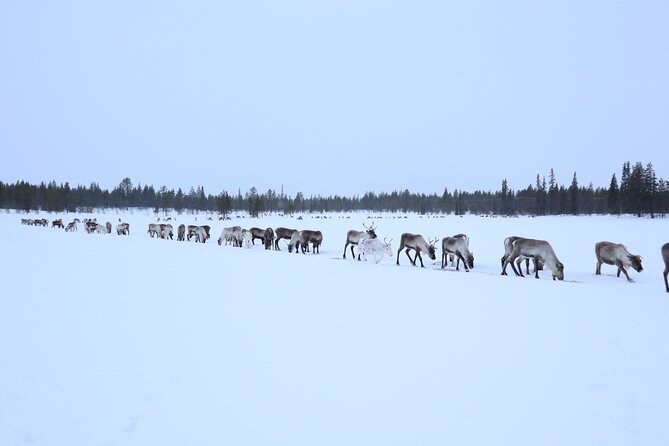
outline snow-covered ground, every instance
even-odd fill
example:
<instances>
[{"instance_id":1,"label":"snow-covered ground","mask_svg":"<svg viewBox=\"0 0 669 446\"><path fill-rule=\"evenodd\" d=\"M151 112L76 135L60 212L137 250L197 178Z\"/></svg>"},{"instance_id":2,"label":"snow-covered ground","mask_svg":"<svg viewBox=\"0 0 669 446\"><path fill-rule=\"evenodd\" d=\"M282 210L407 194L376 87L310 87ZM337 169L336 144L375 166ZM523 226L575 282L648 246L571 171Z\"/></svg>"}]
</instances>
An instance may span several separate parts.
<instances>
[{"instance_id":1,"label":"snow-covered ground","mask_svg":"<svg viewBox=\"0 0 669 446\"><path fill-rule=\"evenodd\" d=\"M486 218L473 216L437 218L360 213L299 220L280 216L212 222L212 239L206 244L150 239L145 226L156 219L152 211L97 214L98 220L131 223L131 236L77 233L20 225L23 214L0 213L0 445L286 445L669 445L669 295L664 291L660 246L669 240L669 220L603 217ZM467 233L476 259L472 272L440 270L440 254L423 269L411 266L402 252L399 268L389 256L378 264L341 259L347 230L361 228L374 215L379 238L392 238L394 250L403 231L438 237ZM320 255L280 252L217 246L216 241L224 225L320 229L325 236ZM565 267L565 282L552 281L547 270L540 279L499 276L504 238L510 234L549 240ZM594 242L605 240L624 243L632 253L643 255L644 272L629 272L635 284L615 276L616 268L604 265L602 276L595 276ZM183 215L175 223L205 224L205 217ZM89 214L62 215L65 222Z\"/></svg>"}]
</instances>

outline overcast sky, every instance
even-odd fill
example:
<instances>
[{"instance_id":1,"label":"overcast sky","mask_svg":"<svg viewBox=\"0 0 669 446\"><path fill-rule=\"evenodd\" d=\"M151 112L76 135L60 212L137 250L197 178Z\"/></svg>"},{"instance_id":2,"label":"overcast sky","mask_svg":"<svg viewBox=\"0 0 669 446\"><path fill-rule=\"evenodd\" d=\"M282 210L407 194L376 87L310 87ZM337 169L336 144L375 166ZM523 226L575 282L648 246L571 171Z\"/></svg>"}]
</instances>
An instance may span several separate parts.
<instances>
[{"instance_id":1,"label":"overcast sky","mask_svg":"<svg viewBox=\"0 0 669 446\"><path fill-rule=\"evenodd\" d=\"M55 1L0 1L0 181L53 181L113 188L126 176L136 183L183 189L202 184L207 192L285 189L286 193L361 195L367 191L409 190L426 193L459 190L496 190L506 177L512 189L522 188L553 168L560 183L568 186L575 170L581 185L606 186L625 161L653 162L658 176L667 178L667 149L669 145L669 2L665 0L449 1L286 0L282 1Z\"/></svg>"}]
</instances>

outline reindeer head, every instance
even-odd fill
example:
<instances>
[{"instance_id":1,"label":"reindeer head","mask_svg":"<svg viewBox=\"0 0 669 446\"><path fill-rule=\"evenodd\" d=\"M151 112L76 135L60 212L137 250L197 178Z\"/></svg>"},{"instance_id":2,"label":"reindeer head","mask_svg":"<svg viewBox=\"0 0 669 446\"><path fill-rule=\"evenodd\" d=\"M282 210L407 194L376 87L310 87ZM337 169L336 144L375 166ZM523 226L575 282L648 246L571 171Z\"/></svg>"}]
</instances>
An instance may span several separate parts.
<instances>
[{"instance_id":1,"label":"reindeer head","mask_svg":"<svg viewBox=\"0 0 669 446\"><path fill-rule=\"evenodd\" d=\"M564 267L562 263L558 261L555 266L556 266L556 270L554 274L553 275L553 280L557 279L562 281L563 279L564 281Z\"/></svg>"},{"instance_id":2,"label":"reindeer head","mask_svg":"<svg viewBox=\"0 0 669 446\"><path fill-rule=\"evenodd\" d=\"M375 230L376 229L373 222L372 223L370 227L368 227L363 221L363 226L365 227L366 231L369 236L369 238L373 239L377 237Z\"/></svg>"},{"instance_id":3,"label":"reindeer head","mask_svg":"<svg viewBox=\"0 0 669 446\"><path fill-rule=\"evenodd\" d=\"M474 258L473 251L472 253L471 251L466 260L469 268L474 268Z\"/></svg>"},{"instance_id":4,"label":"reindeer head","mask_svg":"<svg viewBox=\"0 0 669 446\"><path fill-rule=\"evenodd\" d=\"M643 269L641 262L642 260L640 256L636 255L629 255L628 257L632 267L634 269L638 272L641 272Z\"/></svg>"},{"instance_id":5,"label":"reindeer head","mask_svg":"<svg viewBox=\"0 0 669 446\"><path fill-rule=\"evenodd\" d=\"M386 238L384 238L384 251L388 256L393 257L394 253L391 246L392 239L386 242Z\"/></svg>"},{"instance_id":6,"label":"reindeer head","mask_svg":"<svg viewBox=\"0 0 669 446\"><path fill-rule=\"evenodd\" d=\"M427 251L428 257L432 260L436 260L436 252L435 245L438 240L438 238L433 239L435 240L429 239L428 240L428 253Z\"/></svg>"}]
</instances>

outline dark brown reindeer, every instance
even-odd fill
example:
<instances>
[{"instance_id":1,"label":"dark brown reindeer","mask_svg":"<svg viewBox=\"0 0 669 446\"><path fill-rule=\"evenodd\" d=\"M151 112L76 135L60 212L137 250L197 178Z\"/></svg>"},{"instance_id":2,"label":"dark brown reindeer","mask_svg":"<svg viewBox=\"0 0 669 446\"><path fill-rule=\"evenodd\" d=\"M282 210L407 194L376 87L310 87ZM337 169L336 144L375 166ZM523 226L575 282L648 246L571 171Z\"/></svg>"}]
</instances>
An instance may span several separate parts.
<instances>
[{"instance_id":1,"label":"dark brown reindeer","mask_svg":"<svg viewBox=\"0 0 669 446\"><path fill-rule=\"evenodd\" d=\"M186 228L185 224L181 224L178 226L177 233L177 241L185 241L185 236Z\"/></svg>"},{"instance_id":2,"label":"dark brown reindeer","mask_svg":"<svg viewBox=\"0 0 669 446\"><path fill-rule=\"evenodd\" d=\"M506 259L503 266L502 275L506 275L506 267L514 262L520 257L528 257L542 260L544 264L551 270L553 279L564 280L564 265L558 260L552 247L548 241L531 239L518 239L513 244L513 248L512 252ZM521 271L514 271L519 276L524 277ZM539 278L538 273L538 269L535 272L535 278Z\"/></svg>"},{"instance_id":3,"label":"dark brown reindeer","mask_svg":"<svg viewBox=\"0 0 669 446\"><path fill-rule=\"evenodd\" d=\"M365 231L348 230L346 241L343 254L343 258L346 259L346 255L347 247L350 245L351 254L354 260L356 257L354 251L354 245L358 245L362 239L373 239L377 237L375 230L374 224L368 227L363 223L364 228L365 226ZM360 261L360 252L357 257Z\"/></svg>"},{"instance_id":4,"label":"dark brown reindeer","mask_svg":"<svg viewBox=\"0 0 669 446\"><path fill-rule=\"evenodd\" d=\"M266 250L271 250L274 246L274 233L273 228L269 227L265 229L264 238L264 245Z\"/></svg>"},{"instance_id":5,"label":"dark brown reindeer","mask_svg":"<svg viewBox=\"0 0 669 446\"><path fill-rule=\"evenodd\" d=\"M282 238L290 241L294 233L299 232L295 229L291 229L282 227L278 227L275 232L275 237L274 244L275 250L280 250L279 246L279 242Z\"/></svg>"},{"instance_id":6,"label":"dark brown reindeer","mask_svg":"<svg viewBox=\"0 0 669 446\"><path fill-rule=\"evenodd\" d=\"M60 228L64 228L64 223L63 225L62 219L57 219L52 221L52 228L56 227Z\"/></svg>"},{"instance_id":7,"label":"dark brown reindeer","mask_svg":"<svg viewBox=\"0 0 669 446\"><path fill-rule=\"evenodd\" d=\"M669 285L667 277L668 277L669 271L669 243L667 243L662 246L661 250L662 256L664 262L665 268L663 273L666 291L668 294L669 292Z\"/></svg>"},{"instance_id":8,"label":"dark brown reindeer","mask_svg":"<svg viewBox=\"0 0 669 446\"><path fill-rule=\"evenodd\" d=\"M421 267L425 267L422 260L421 251L426 252L431 260L436 260L436 253L435 244L437 239L426 242L422 235L418 235L409 233L403 233L401 237L399 247L397 251L396 265L400 265L399 260L401 250L404 249L413 266L416 266L416 259L419 259L421 263ZM415 250L416 254L413 259L410 257L409 250Z\"/></svg>"},{"instance_id":9,"label":"dark brown reindeer","mask_svg":"<svg viewBox=\"0 0 669 446\"><path fill-rule=\"evenodd\" d=\"M641 263L641 257L637 255L633 255L629 253L624 245L605 241L595 243L595 253L597 260L596 270L595 275L601 275L601 266L603 263L618 266L617 277L620 277L621 270L625 275L629 283L633 281L626 271L625 267L631 267L639 273L643 270Z\"/></svg>"},{"instance_id":10,"label":"dark brown reindeer","mask_svg":"<svg viewBox=\"0 0 669 446\"><path fill-rule=\"evenodd\" d=\"M512 269L516 275L521 275L522 272L521 267L522 261L525 260L526 264L526 274L530 275L529 266L530 259L532 258L535 272L539 270L543 270L543 261L541 258L525 257L521 255L517 259L515 264L511 264ZM511 236L504 239L504 246L505 252L501 259L502 268L504 269L505 261L511 254L513 250L513 245L517 240L524 239L523 237ZM502 274L507 276L505 269Z\"/></svg>"},{"instance_id":11,"label":"dark brown reindeer","mask_svg":"<svg viewBox=\"0 0 669 446\"><path fill-rule=\"evenodd\" d=\"M308 251L308 244L312 242L312 253L315 254L320 253L320 245L322 244L323 236L321 231L306 230L302 230L300 233L300 238L299 243L303 254ZM296 253L298 251L296 245Z\"/></svg>"},{"instance_id":12,"label":"dark brown reindeer","mask_svg":"<svg viewBox=\"0 0 669 446\"><path fill-rule=\"evenodd\" d=\"M261 243L264 244L265 242L265 230L262 229L257 227L253 227L248 230L251 232L251 242L253 246L254 244L254 240L256 239L260 239Z\"/></svg>"}]
</instances>

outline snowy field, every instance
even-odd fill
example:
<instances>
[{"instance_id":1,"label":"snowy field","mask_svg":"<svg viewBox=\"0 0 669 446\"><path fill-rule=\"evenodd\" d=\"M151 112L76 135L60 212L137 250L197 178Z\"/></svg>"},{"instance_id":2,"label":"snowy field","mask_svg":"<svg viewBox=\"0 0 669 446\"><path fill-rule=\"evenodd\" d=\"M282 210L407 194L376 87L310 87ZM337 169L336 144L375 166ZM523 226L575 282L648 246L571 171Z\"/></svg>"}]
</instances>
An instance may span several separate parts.
<instances>
[{"instance_id":1,"label":"snowy field","mask_svg":"<svg viewBox=\"0 0 669 446\"><path fill-rule=\"evenodd\" d=\"M19 224L24 214L0 213L0 445L310 445L669 445L669 296L664 289L660 246L669 240L669 220L605 217L484 218L476 216L435 218L361 213L302 219L275 216L207 222L205 216L178 215L176 223L212 225L212 238L207 244L150 239L146 224L157 221L152 211L96 213L98 221L130 222L131 236L74 233ZM440 270L440 249L434 262L424 257L426 268L412 267L402 252L399 268L389 256L378 264L341 259L347 230L361 227L372 214L380 238L392 238L396 250L402 232L420 233L430 238L467 233L476 259L473 271ZM321 229L325 238L319 255L273 251L217 246L216 241L224 225ZM553 281L546 270L539 279L499 275L504 238L510 234L549 240L565 269L565 282ZM643 256L644 272L629 271L634 283L615 277L616 268L604 264L601 276L595 276L594 242L605 240L624 243L632 253ZM64 222L93 215L62 214Z\"/></svg>"}]
</instances>

